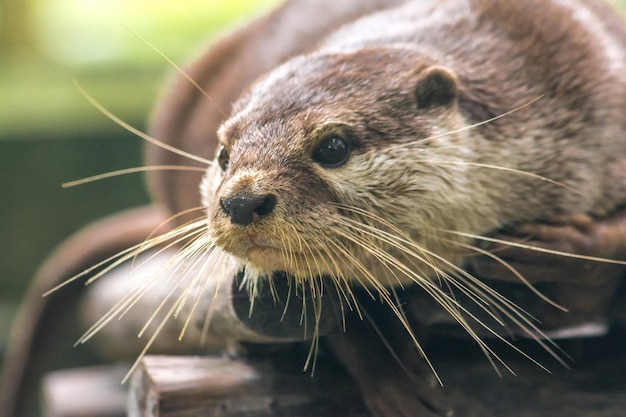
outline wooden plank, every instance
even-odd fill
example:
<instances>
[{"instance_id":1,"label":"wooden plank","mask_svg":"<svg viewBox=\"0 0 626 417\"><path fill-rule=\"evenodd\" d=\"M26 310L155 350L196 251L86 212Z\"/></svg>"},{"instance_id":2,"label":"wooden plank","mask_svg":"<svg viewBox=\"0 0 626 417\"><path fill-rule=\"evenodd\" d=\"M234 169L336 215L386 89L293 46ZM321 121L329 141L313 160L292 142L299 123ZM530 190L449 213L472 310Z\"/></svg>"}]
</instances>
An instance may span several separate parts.
<instances>
[{"instance_id":1,"label":"wooden plank","mask_svg":"<svg viewBox=\"0 0 626 417\"><path fill-rule=\"evenodd\" d=\"M267 363L257 366L224 357L194 357L147 356L131 379L128 417L189 417L193 416L250 417L278 417L282 416L297 417L363 417L368 415L357 391L348 377L335 369L317 369L315 378L303 371L277 370Z\"/></svg>"}]
</instances>

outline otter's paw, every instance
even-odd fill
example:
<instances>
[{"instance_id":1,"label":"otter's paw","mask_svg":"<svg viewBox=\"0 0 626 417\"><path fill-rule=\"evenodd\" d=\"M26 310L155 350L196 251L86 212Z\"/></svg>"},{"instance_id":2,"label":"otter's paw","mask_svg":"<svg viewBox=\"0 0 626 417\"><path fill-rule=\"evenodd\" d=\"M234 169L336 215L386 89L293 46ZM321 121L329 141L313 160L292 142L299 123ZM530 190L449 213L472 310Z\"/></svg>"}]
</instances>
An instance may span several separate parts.
<instances>
[{"instance_id":1,"label":"otter's paw","mask_svg":"<svg viewBox=\"0 0 626 417\"><path fill-rule=\"evenodd\" d=\"M493 254L469 259L468 264L478 276L489 279L519 282L519 277L514 270L530 283L547 282L585 283L596 277L615 277L624 273L626 265L623 261L626 257L626 210L611 217L603 219L595 219L583 214L555 217L548 222L524 224L498 235L493 236L481 246Z\"/></svg>"},{"instance_id":2,"label":"otter's paw","mask_svg":"<svg viewBox=\"0 0 626 417\"><path fill-rule=\"evenodd\" d=\"M549 296L554 303L552 308L547 307L539 315L543 329L555 332L552 336L563 335L602 334L606 328L607 312L622 277L626 275L626 227L626 212L621 212L611 217L603 219L593 219L585 215L562 216L547 222L522 225L505 234L494 236L495 240L510 242L510 245L491 242L488 249L493 256L483 256L470 260L469 265L472 271L481 278L527 284L548 283L551 287ZM590 333L579 329L599 329Z\"/></svg>"}]
</instances>

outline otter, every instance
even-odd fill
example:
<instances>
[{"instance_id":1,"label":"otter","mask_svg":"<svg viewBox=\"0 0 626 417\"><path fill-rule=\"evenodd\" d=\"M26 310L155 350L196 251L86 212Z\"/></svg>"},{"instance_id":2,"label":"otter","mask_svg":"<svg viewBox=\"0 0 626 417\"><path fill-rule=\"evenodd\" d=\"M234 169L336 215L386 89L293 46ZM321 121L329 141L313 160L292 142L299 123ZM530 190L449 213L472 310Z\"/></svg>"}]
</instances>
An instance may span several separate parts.
<instances>
[{"instance_id":1,"label":"otter","mask_svg":"<svg viewBox=\"0 0 626 417\"><path fill-rule=\"evenodd\" d=\"M620 17L599 1L531 1L515 4L498 1L449 1L439 2L408 2L360 17L322 36L316 46L282 62L247 88L217 132L216 157L202 181L201 192L208 219L206 246L227 252L236 258L253 298L260 284L282 270L303 287L322 287L318 277L326 277L345 294L355 285L366 287L382 298L407 329L401 299L387 289L417 285L434 298L471 334L484 323L433 282L442 281L460 293L473 293L476 305L485 300L524 332L544 337L543 328L554 332L584 326L602 318L623 273L623 265L602 265L603 273L572 276L524 273L506 259L475 244L492 232L520 233L550 242L545 229L568 227L583 234L592 219L609 218L619 224L626 199L626 30ZM506 301L502 301L466 270L471 269L484 278L555 284L553 299L570 311L550 310L542 314L542 330L534 328ZM355 340L337 350L359 380L375 415L412 415L418 406L403 406L406 392L394 400L378 401L379 389L390 379L365 375L364 364L354 352ZM614 259L624 259L624 244L613 245L605 254ZM494 276L483 267L486 258L502 266ZM196 107L187 127L204 114ZM522 224L541 222L534 230ZM393 403L397 410L384 409Z\"/></svg>"},{"instance_id":2,"label":"otter","mask_svg":"<svg viewBox=\"0 0 626 417\"><path fill-rule=\"evenodd\" d=\"M626 245L626 25L617 12L598 0L512 2L493 0L395 1L337 2L292 0L217 44L186 72L212 97L210 101L182 76L175 81L153 116L152 135L193 154L215 159L202 175L186 172L156 172L148 178L155 200L173 214L182 228L192 223L203 233L193 248L222 254L237 265L252 299L274 279L289 279L312 291L312 303L334 290L344 304L385 325L381 333L365 320L353 320L331 335L327 343L354 377L373 416L449 415L449 406L434 382L430 365L418 356L420 332L438 312L434 306L421 311L416 298L429 297L488 353L479 332L494 332L489 320L539 340L603 321L625 271ZM490 287L493 282L511 282L530 287L550 283L552 299L540 313L541 326L534 325L509 301ZM148 147L149 165L190 165L184 156Z\"/></svg>"}]
</instances>

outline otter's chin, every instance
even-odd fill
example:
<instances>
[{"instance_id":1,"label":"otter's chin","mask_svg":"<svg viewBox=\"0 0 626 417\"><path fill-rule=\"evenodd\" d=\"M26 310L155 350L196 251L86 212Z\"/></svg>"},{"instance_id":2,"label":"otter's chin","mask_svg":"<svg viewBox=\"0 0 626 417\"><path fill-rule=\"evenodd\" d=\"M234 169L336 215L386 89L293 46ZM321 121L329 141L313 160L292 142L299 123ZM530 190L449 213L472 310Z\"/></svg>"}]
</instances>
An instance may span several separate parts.
<instances>
[{"instance_id":1,"label":"otter's chin","mask_svg":"<svg viewBox=\"0 0 626 417\"><path fill-rule=\"evenodd\" d=\"M273 270L283 270L284 263L283 258L284 254L280 251L274 248L261 246L254 246L249 248L246 254L247 262L260 269Z\"/></svg>"},{"instance_id":2,"label":"otter's chin","mask_svg":"<svg viewBox=\"0 0 626 417\"><path fill-rule=\"evenodd\" d=\"M319 268L319 263L311 259L307 259L296 253L291 253L287 258L285 252L275 248L260 246L255 246L248 249L245 259L246 263L258 270L263 271L281 271L291 276L306 277L322 275L329 272Z\"/></svg>"}]
</instances>

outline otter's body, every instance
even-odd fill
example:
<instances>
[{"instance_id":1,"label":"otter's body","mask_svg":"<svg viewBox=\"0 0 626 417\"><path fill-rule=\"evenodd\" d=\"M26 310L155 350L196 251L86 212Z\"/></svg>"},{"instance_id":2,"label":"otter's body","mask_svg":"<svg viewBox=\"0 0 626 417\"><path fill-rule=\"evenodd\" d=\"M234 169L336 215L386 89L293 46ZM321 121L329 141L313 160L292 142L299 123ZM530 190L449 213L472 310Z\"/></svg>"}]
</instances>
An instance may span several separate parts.
<instances>
[{"instance_id":1,"label":"otter's body","mask_svg":"<svg viewBox=\"0 0 626 417\"><path fill-rule=\"evenodd\" d=\"M457 234L483 235L496 229L567 214L609 215L626 202L626 30L609 19L604 11L594 12L593 3L469 1L452 0L441 2L413 2L364 17L337 30L312 51L284 63L255 83L234 106L233 113L220 129L220 140L229 165L210 167L202 191L209 214L210 231L218 246L238 257L250 272L250 279L282 269L296 276L328 275L357 280L374 286L412 283L424 275L431 277L460 265L471 239ZM254 200L266 195L271 201L262 215L249 222L238 221L222 202ZM329 137L341 142L349 155L339 164L316 160L315 154ZM375 235L380 230L410 240L418 249ZM345 222L345 218L375 229L364 232Z\"/></svg>"},{"instance_id":2,"label":"otter's body","mask_svg":"<svg viewBox=\"0 0 626 417\"><path fill-rule=\"evenodd\" d=\"M500 316L532 337L546 337L509 301L460 268L477 255L486 255L492 262L506 266L494 279L556 284L552 297L570 312L550 311L541 314L549 328L582 326L604 316L625 267L578 269L576 274L563 274L564 268L527 274L512 260L476 247L474 239L526 223L544 222L532 245L560 248L545 224L563 225L556 220L582 214L590 218L610 218L626 204L626 26L603 2L528 1L520 2L451 0L390 5L361 17L328 15L343 24L302 47L301 56L274 61L277 65L246 88L219 129L217 158L206 174L201 187L202 205L207 208L210 243L236 257L255 296L258 283L276 271L285 271L307 287L316 288L318 276L329 276L341 292L355 283L374 289L389 307L385 336L356 324L331 344L364 391L364 397L374 415L445 415L446 404L424 379L413 343L418 344L400 304L418 324L424 315L388 288L417 284L474 338L476 327L490 327L454 295L455 290L500 323ZM624 259L623 226L617 239L593 240L598 255ZM410 371L388 358L383 368L370 365L386 355L388 344ZM556 228L554 234L570 242L580 235ZM201 126L195 117L189 118L190 126ZM263 56L263 64L277 56Z\"/></svg>"}]
</instances>

